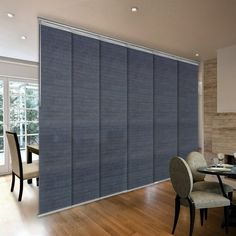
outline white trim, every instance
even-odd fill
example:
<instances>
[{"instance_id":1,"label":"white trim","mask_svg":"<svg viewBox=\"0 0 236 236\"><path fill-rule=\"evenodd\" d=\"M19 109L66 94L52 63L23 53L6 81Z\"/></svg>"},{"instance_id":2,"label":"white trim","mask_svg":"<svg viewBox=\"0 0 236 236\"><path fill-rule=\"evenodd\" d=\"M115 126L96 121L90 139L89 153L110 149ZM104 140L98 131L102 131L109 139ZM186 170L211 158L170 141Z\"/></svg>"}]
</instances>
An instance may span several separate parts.
<instances>
[{"instance_id":1,"label":"white trim","mask_svg":"<svg viewBox=\"0 0 236 236\"><path fill-rule=\"evenodd\" d=\"M27 66L32 67L38 67L38 63L36 62L29 61L17 59L5 57L1 57L0 55L0 62L12 64Z\"/></svg>"},{"instance_id":2,"label":"white trim","mask_svg":"<svg viewBox=\"0 0 236 236\"><path fill-rule=\"evenodd\" d=\"M0 79L1 77L11 80L20 80L25 81L26 80L30 80L36 82L34 81L39 81L37 80L39 79L30 77L26 78L28 77L14 76L4 75L0 74Z\"/></svg>"},{"instance_id":3,"label":"white trim","mask_svg":"<svg viewBox=\"0 0 236 236\"><path fill-rule=\"evenodd\" d=\"M151 54L157 55L168 58L180 61L189 63L190 64L199 65L199 62L197 61L192 60L175 55L163 52L158 50L152 49L134 44L129 42L127 42L109 37L104 35L102 35L82 29L74 27L54 21L50 20L40 17L38 17L38 21L40 25L43 25L57 29L63 30L72 33L92 38L107 42L111 42L111 43L127 47L128 48L132 48L138 50L147 52Z\"/></svg>"},{"instance_id":4,"label":"white trim","mask_svg":"<svg viewBox=\"0 0 236 236\"><path fill-rule=\"evenodd\" d=\"M164 182L170 180L168 177L167 179L165 179L151 183L151 184L144 185L139 187L127 190L126 190L112 194L97 198L87 201L77 204L72 205L67 207L61 208L56 210L41 214L38 214L38 217L41 217L49 215L66 210L74 208L79 206L84 205L101 200L111 197L126 193L127 193L138 190L144 188L152 186L156 184Z\"/></svg>"},{"instance_id":5,"label":"white trim","mask_svg":"<svg viewBox=\"0 0 236 236\"><path fill-rule=\"evenodd\" d=\"M161 183L166 181L170 181L170 178L168 178L158 181L154 182L156 183Z\"/></svg>"}]
</instances>

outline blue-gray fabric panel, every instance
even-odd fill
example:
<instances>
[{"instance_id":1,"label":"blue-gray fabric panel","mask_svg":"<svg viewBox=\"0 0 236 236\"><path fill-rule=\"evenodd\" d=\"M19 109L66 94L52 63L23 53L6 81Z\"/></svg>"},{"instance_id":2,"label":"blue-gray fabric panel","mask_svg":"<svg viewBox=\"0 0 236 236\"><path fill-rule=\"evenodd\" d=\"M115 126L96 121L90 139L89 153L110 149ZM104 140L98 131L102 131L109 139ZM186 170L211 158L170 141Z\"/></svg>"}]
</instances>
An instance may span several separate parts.
<instances>
[{"instance_id":1,"label":"blue-gray fabric panel","mask_svg":"<svg viewBox=\"0 0 236 236\"><path fill-rule=\"evenodd\" d=\"M178 72L179 82L178 95L179 93L178 100L178 147L178 153L181 157L185 158L190 151L198 150L199 145L198 144L198 66L182 62L178 62Z\"/></svg>"},{"instance_id":2,"label":"blue-gray fabric panel","mask_svg":"<svg viewBox=\"0 0 236 236\"><path fill-rule=\"evenodd\" d=\"M154 61L154 180L157 181L164 179L169 178L169 160L173 157L177 155L177 85L178 81L177 74L177 61L163 57L155 56Z\"/></svg>"},{"instance_id":3,"label":"blue-gray fabric panel","mask_svg":"<svg viewBox=\"0 0 236 236\"><path fill-rule=\"evenodd\" d=\"M138 50L128 49L128 187L129 189L141 186L153 182L153 55Z\"/></svg>"},{"instance_id":4,"label":"blue-gray fabric panel","mask_svg":"<svg viewBox=\"0 0 236 236\"><path fill-rule=\"evenodd\" d=\"M41 102L39 124L40 129L39 133L40 141L40 177L39 200L39 212L40 214L59 209L71 205L71 161L72 157L71 142L71 33L47 27L48 26L41 26Z\"/></svg>"},{"instance_id":5,"label":"blue-gray fabric panel","mask_svg":"<svg viewBox=\"0 0 236 236\"><path fill-rule=\"evenodd\" d=\"M73 35L73 102L72 100L73 108L73 183L73 192L73 204L75 204L93 199L99 197L99 183L100 179L99 170L99 105L99 40L77 35Z\"/></svg>"},{"instance_id":6,"label":"blue-gray fabric panel","mask_svg":"<svg viewBox=\"0 0 236 236\"><path fill-rule=\"evenodd\" d=\"M101 42L101 79L101 144L101 196L123 191L127 189L127 48L109 43Z\"/></svg>"}]
</instances>

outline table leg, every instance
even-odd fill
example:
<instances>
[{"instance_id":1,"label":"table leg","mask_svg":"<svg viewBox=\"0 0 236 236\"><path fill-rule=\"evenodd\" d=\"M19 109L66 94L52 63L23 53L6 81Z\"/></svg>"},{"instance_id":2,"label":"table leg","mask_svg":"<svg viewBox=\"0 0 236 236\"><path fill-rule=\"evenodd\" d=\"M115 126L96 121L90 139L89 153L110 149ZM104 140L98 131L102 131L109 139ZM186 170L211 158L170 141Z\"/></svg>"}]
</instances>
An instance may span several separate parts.
<instances>
[{"instance_id":1,"label":"table leg","mask_svg":"<svg viewBox=\"0 0 236 236\"><path fill-rule=\"evenodd\" d=\"M32 163L32 152L29 151L27 147L27 163ZM32 179L29 179L27 180L28 184L32 184Z\"/></svg>"},{"instance_id":2,"label":"table leg","mask_svg":"<svg viewBox=\"0 0 236 236\"><path fill-rule=\"evenodd\" d=\"M224 188L222 180L220 176L221 175L217 175L218 180L220 185L221 190L224 197L228 198L228 196L225 191Z\"/></svg>"}]
</instances>

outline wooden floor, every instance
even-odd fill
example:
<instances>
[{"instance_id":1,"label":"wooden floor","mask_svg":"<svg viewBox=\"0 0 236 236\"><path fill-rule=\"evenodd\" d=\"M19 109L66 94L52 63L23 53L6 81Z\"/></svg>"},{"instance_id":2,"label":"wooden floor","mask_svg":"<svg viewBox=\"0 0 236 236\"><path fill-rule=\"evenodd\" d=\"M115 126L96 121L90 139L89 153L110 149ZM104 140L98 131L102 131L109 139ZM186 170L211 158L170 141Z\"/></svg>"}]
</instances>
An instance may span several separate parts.
<instances>
[{"instance_id":1,"label":"wooden floor","mask_svg":"<svg viewBox=\"0 0 236 236\"><path fill-rule=\"evenodd\" d=\"M17 202L18 182L17 180L14 193L10 193L10 176L0 177L0 236L82 236L86 235L97 236L119 235L148 236L162 236L171 235L171 231L173 220L175 194L169 181L161 183L135 191L112 197L92 203L67 210L47 216L37 218L38 206L38 188L34 185L29 185L25 183L22 203ZM222 207L217 209L210 209L208 219L204 226L200 226L199 212L197 210L194 232L193 236L217 236L226 235L220 225L222 221L223 211ZM189 215L188 208L181 208L180 216L175 235L180 236L188 235L189 223ZM236 227L229 228L229 236L236 235Z\"/></svg>"}]
</instances>

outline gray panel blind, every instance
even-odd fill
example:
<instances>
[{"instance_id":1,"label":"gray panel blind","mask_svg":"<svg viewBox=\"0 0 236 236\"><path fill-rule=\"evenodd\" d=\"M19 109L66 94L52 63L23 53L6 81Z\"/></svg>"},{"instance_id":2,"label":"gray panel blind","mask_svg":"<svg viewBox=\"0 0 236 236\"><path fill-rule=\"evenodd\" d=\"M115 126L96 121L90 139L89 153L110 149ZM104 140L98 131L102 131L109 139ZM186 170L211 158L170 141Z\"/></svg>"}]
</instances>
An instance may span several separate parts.
<instances>
[{"instance_id":1,"label":"gray panel blind","mask_svg":"<svg viewBox=\"0 0 236 236\"><path fill-rule=\"evenodd\" d=\"M128 188L133 188L153 182L153 55L132 49L128 49L128 54Z\"/></svg>"},{"instance_id":2,"label":"gray panel blind","mask_svg":"<svg viewBox=\"0 0 236 236\"><path fill-rule=\"evenodd\" d=\"M71 160L72 156L71 145L71 51L71 33L51 28L45 26L41 26L41 84L41 99L40 116L39 120L40 126L39 137L40 135L40 186L39 209L40 213L51 211L71 205Z\"/></svg>"},{"instance_id":3,"label":"gray panel blind","mask_svg":"<svg viewBox=\"0 0 236 236\"><path fill-rule=\"evenodd\" d=\"M173 157L177 155L177 84L178 80L177 73L177 61L171 59L155 56L154 65L154 119L155 123L154 128L154 166L155 174L154 179L156 181L164 179L169 178L169 160Z\"/></svg>"},{"instance_id":4,"label":"gray panel blind","mask_svg":"<svg viewBox=\"0 0 236 236\"><path fill-rule=\"evenodd\" d=\"M44 213L111 194L145 185L169 177L168 169L169 161L177 152L184 158L188 152L198 149L198 143L197 66L150 54L145 52L120 46L41 25L41 89L40 132L40 213Z\"/></svg>"},{"instance_id":5,"label":"gray panel blind","mask_svg":"<svg viewBox=\"0 0 236 236\"><path fill-rule=\"evenodd\" d=\"M124 47L103 42L101 42L101 117L101 183L101 196L103 196L117 192L123 191L127 189L127 49Z\"/></svg>"},{"instance_id":6,"label":"gray panel blind","mask_svg":"<svg viewBox=\"0 0 236 236\"><path fill-rule=\"evenodd\" d=\"M178 93L178 144L179 148L178 153L181 157L185 158L190 151L198 150L198 75L197 77L198 71L198 66L182 62L178 62L178 78L179 80Z\"/></svg>"},{"instance_id":7,"label":"gray panel blind","mask_svg":"<svg viewBox=\"0 0 236 236\"><path fill-rule=\"evenodd\" d=\"M100 176L99 169L100 164L99 160L99 86L99 42L100 41L77 35L73 35L73 102L72 100L73 108L73 176L72 181L73 185L73 204L93 199L99 197L99 180Z\"/></svg>"}]
</instances>

